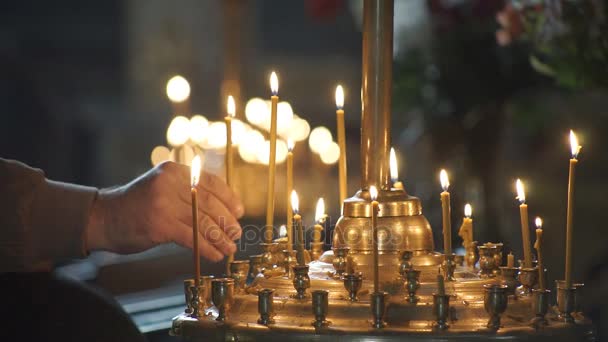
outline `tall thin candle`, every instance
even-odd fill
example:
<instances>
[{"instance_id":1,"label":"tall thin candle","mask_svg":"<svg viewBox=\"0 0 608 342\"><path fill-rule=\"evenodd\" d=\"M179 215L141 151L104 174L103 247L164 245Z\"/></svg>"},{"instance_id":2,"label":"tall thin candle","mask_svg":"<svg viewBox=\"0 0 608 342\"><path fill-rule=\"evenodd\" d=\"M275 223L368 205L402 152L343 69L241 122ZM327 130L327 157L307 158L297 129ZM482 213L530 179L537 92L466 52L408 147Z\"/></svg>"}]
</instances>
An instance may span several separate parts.
<instances>
[{"instance_id":1,"label":"tall thin candle","mask_svg":"<svg viewBox=\"0 0 608 342\"><path fill-rule=\"evenodd\" d=\"M234 99L232 96L228 96L227 103L227 115L225 116L226 134L226 140L225 163L225 172L226 182L228 186L232 188L233 176L233 159L232 132L232 120L234 117L236 112L236 108ZM227 274L230 275L230 264L234 259L234 254L229 254L226 266L227 270Z\"/></svg>"},{"instance_id":2,"label":"tall thin candle","mask_svg":"<svg viewBox=\"0 0 608 342\"><path fill-rule=\"evenodd\" d=\"M542 233L543 235L542 225L543 223L541 217L536 217L535 222L536 228L537 226L536 233L536 241L534 246L537 251L538 270L539 288L542 292L546 289L544 271L544 267L542 255Z\"/></svg>"},{"instance_id":3,"label":"tall thin candle","mask_svg":"<svg viewBox=\"0 0 608 342\"><path fill-rule=\"evenodd\" d=\"M390 177L393 184L392 187L395 189L400 190L404 190L403 184L400 180L399 182L398 171L398 167L395 150L391 146L389 157L389 165Z\"/></svg>"},{"instance_id":4,"label":"tall thin candle","mask_svg":"<svg viewBox=\"0 0 608 342\"><path fill-rule=\"evenodd\" d=\"M346 156L345 133L344 110L343 111L344 101L344 94L342 86L338 85L335 92L335 97L337 109L336 111L338 144L340 149L339 162L339 185L340 205L342 205L347 196L347 165Z\"/></svg>"},{"instance_id":5,"label":"tall thin candle","mask_svg":"<svg viewBox=\"0 0 608 342\"><path fill-rule=\"evenodd\" d=\"M272 91L271 103L270 141L269 166L268 178L267 201L265 241L268 243L272 243L274 214L274 200L275 178L276 152L277 128L277 109L279 97L278 96L278 79L275 72L272 72L270 79L271 93Z\"/></svg>"},{"instance_id":6,"label":"tall thin candle","mask_svg":"<svg viewBox=\"0 0 608 342\"><path fill-rule=\"evenodd\" d=\"M296 253L297 265L305 265L305 259L304 252L305 246L304 239L304 235L302 223L302 219L298 212L299 210L299 202L298 195L294 189L291 193L291 202L294 213L292 220L293 220L293 225L296 232L297 239L296 244L297 249Z\"/></svg>"},{"instance_id":7,"label":"tall thin candle","mask_svg":"<svg viewBox=\"0 0 608 342\"><path fill-rule=\"evenodd\" d=\"M293 226L292 222L293 210L291 205L291 201L290 197L293 189L293 153L294 143L292 139L287 139L288 150L286 162L286 193L287 197L286 201L287 213L287 220L286 218L287 226L287 248L290 252L293 251Z\"/></svg>"},{"instance_id":8,"label":"tall thin candle","mask_svg":"<svg viewBox=\"0 0 608 342\"><path fill-rule=\"evenodd\" d=\"M572 156L569 163L569 171L568 190L567 207L566 230L566 245L565 276L565 284L566 288L572 288L572 268L573 256L572 252L573 234L573 205L575 173L575 167L578 162L577 158L581 148L581 147L575 134L571 129L570 134L570 138L571 152Z\"/></svg>"},{"instance_id":9,"label":"tall thin candle","mask_svg":"<svg viewBox=\"0 0 608 342\"><path fill-rule=\"evenodd\" d=\"M201 160L198 155L194 157L191 163L191 194L192 216L193 240L193 254L195 273L195 277L194 281L197 288L200 284L200 261L199 240L198 221L197 186L200 179L201 165Z\"/></svg>"},{"instance_id":10,"label":"tall thin candle","mask_svg":"<svg viewBox=\"0 0 608 342\"><path fill-rule=\"evenodd\" d=\"M532 260L530 240L529 220L528 215L528 206L525 202L526 199L525 194L524 186L520 179L517 179L516 182L517 198L520 202L520 217L522 233L522 239L524 259L524 268L532 268Z\"/></svg>"},{"instance_id":11,"label":"tall thin candle","mask_svg":"<svg viewBox=\"0 0 608 342\"><path fill-rule=\"evenodd\" d=\"M376 186L371 186L369 190L370 193L372 213L371 222L372 237L373 257L373 275L374 293L377 293L379 290L379 260L378 233L377 220L379 209L379 202L377 201L378 193Z\"/></svg>"},{"instance_id":12,"label":"tall thin candle","mask_svg":"<svg viewBox=\"0 0 608 342\"><path fill-rule=\"evenodd\" d=\"M441 194L442 212L443 233L444 245L444 252L446 256L450 255L452 254L451 237L451 213L450 194L448 190L450 184L447 172L443 168L440 173L440 180L443 191Z\"/></svg>"}]
</instances>

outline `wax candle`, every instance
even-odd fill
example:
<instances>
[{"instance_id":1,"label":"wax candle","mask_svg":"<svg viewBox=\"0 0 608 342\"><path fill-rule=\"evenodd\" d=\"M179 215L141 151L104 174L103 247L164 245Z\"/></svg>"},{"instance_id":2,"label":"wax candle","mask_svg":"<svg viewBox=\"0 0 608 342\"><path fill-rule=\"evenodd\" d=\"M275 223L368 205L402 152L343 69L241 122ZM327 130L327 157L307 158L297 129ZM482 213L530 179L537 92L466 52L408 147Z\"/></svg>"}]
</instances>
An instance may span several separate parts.
<instances>
[{"instance_id":1,"label":"wax candle","mask_svg":"<svg viewBox=\"0 0 608 342\"><path fill-rule=\"evenodd\" d=\"M277 129L277 109L279 97L278 96L278 79L275 72L272 72L270 77L271 93L272 91L271 103L270 141L269 166L268 178L267 201L265 241L269 244L272 240L274 213L274 199L275 177L276 151Z\"/></svg>"},{"instance_id":2,"label":"wax candle","mask_svg":"<svg viewBox=\"0 0 608 342\"><path fill-rule=\"evenodd\" d=\"M524 267L528 268L532 267L532 260L530 240L530 235L528 213L528 207L525 201L526 199L524 186L520 179L517 179L516 182L517 198L520 202L520 214L522 234L522 238L524 259Z\"/></svg>"},{"instance_id":3,"label":"wax candle","mask_svg":"<svg viewBox=\"0 0 608 342\"><path fill-rule=\"evenodd\" d=\"M473 226L473 221L471 217L472 213L472 207L467 202L464 209L465 217L463 218L463 222L459 230L459 235L463 240L463 244L465 248L468 247L473 240L473 232L472 234Z\"/></svg>"},{"instance_id":4,"label":"wax candle","mask_svg":"<svg viewBox=\"0 0 608 342\"><path fill-rule=\"evenodd\" d=\"M288 150L286 162L286 191L287 197L286 201L287 213L287 220L286 218L287 226L287 248L290 252L293 251L293 227L292 222L293 210L292 210L290 197L293 189L293 153L294 143L292 139L288 139L287 142Z\"/></svg>"},{"instance_id":5,"label":"wax candle","mask_svg":"<svg viewBox=\"0 0 608 342\"><path fill-rule=\"evenodd\" d=\"M440 182L444 192L441 193L442 213L443 232L444 244L444 252L446 256L450 255L452 254L451 239L451 213L450 194L448 190L450 184L447 172L443 168L440 173Z\"/></svg>"},{"instance_id":6,"label":"wax candle","mask_svg":"<svg viewBox=\"0 0 608 342\"><path fill-rule=\"evenodd\" d=\"M305 250L304 234L302 224L302 219L298 212L299 210L299 202L298 195L294 189L291 193L291 201L292 207L294 214L292 219L293 223L293 226L296 231L296 237L297 242L296 245L297 249L296 253L297 265L305 265L305 261L304 248Z\"/></svg>"},{"instance_id":7,"label":"wax candle","mask_svg":"<svg viewBox=\"0 0 608 342\"><path fill-rule=\"evenodd\" d=\"M570 131L571 158L569 164L568 194L567 201L566 235L566 249L565 256L566 254L565 267L565 285L568 289L572 287L572 268L573 256L572 252L573 236L573 205L575 173L575 168L578 161L577 157L580 151L581 147L575 134L571 129Z\"/></svg>"},{"instance_id":8,"label":"wax candle","mask_svg":"<svg viewBox=\"0 0 608 342\"><path fill-rule=\"evenodd\" d=\"M193 239L193 255L195 272L195 286L200 286L200 262L199 239L198 221L197 186L200 179L201 167L201 160L198 155L193 158L191 165L191 195L192 217Z\"/></svg>"},{"instance_id":9,"label":"wax candle","mask_svg":"<svg viewBox=\"0 0 608 342\"><path fill-rule=\"evenodd\" d=\"M438 294L441 295L445 295L445 290L444 275L443 277L439 269L437 277L438 289Z\"/></svg>"},{"instance_id":10,"label":"wax candle","mask_svg":"<svg viewBox=\"0 0 608 342\"><path fill-rule=\"evenodd\" d=\"M391 147L389 157L389 168L391 180L393 184L392 188L399 190L404 190L403 184L398 179L398 168L396 156L394 148Z\"/></svg>"},{"instance_id":11,"label":"wax candle","mask_svg":"<svg viewBox=\"0 0 608 342\"><path fill-rule=\"evenodd\" d=\"M342 205L347 196L347 163L346 156L345 133L344 112L343 108L344 104L344 94L342 86L338 85L335 92L335 98L337 110L336 109L338 143L340 151L339 160L339 185L340 205Z\"/></svg>"},{"instance_id":12,"label":"wax candle","mask_svg":"<svg viewBox=\"0 0 608 342\"><path fill-rule=\"evenodd\" d=\"M507 256L507 267L514 267L515 259L514 261L514 256L511 251Z\"/></svg>"},{"instance_id":13,"label":"wax candle","mask_svg":"<svg viewBox=\"0 0 608 342\"><path fill-rule=\"evenodd\" d=\"M545 282L544 269L542 255L542 236L543 232L542 227L542 220L540 217L536 217L535 221L536 229L536 241L534 246L537 251L537 255L539 279L539 288L542 292L546 289Z\"/></svg>"},{"instance_id":14,"label":"wax candle","mask_svg":"<svg viewBox=\"0 0 608 342\"><path fill-rule=\"evenodd\" d=\"M320 197L317 203L315 214L315 224L313 234L313 241L317 243L322 241L321 240L321 236L323 229L322 223L323 224L325 220L325 210L324 199Z\"/></svg>"},{"instance_id":15,"label":"wax candle","mask_svg":"<svg viewBox=\"0 0 608 342\"><path fill-rule=\"evenodd\" d=\"M227 103L227 115L225 116L226 134L225 166L225 172L226 182L228 186L232 188L233 174L233 157L232 134L232 119L234 118L236 110L234 98L232 96L228 96ZM234 254L230 254L227 261L226 266L228 276L231 273L230 268L230 264L234 259Z\"/></svg>"},{"instance_id":16,"label":"wax candle","mask_svg":"<svg viewBox=\"0 0 608 342\"><path fill-rule=\"evenodd\" d=\"M373 259L373 271L374 291L375 293L379 291L379 260L378 233L377 220L379 209L379 203L377 200L378 192L376 186L371 186L369 190L370 193L372 213L371 222L372 237Z\"/></svg>"}]
</instances>

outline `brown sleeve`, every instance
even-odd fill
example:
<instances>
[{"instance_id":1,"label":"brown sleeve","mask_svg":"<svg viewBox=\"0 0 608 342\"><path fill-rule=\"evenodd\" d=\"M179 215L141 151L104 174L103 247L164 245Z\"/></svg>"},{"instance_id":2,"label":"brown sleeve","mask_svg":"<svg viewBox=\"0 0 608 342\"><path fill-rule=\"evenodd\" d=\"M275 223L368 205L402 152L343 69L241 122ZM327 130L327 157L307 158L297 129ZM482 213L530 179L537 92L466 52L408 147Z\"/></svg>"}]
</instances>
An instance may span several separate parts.
<instances>
[{"instance_id":1,"label":"brown sleeve","mask_svg":"<svg viewBox=\"0 0 608 342\"><path fill-rule=\"evenodd\" d=\"M34 271L49 268L56 261L71 258L81 258L87 255L85 244L86 239L85 232L92 204L97 194L97 189L47 180L41 170L31 168L19 162L0 158L0 273Z\"/></svg>"}]
</instances>

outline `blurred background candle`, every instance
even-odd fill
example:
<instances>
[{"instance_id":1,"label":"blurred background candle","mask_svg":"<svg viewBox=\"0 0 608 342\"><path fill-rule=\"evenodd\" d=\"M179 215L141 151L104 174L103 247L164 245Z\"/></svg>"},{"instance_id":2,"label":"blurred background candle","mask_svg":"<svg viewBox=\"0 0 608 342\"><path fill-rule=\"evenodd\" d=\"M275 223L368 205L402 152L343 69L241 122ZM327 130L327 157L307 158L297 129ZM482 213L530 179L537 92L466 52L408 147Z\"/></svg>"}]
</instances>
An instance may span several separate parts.
<instances>
[{"instance_id":1,"label":"blurred background candle","mask_svg":"<svg viewBox=\"0 0 608 342\"><path fill-rule=\"evenodd\" d=\"M286 201L287 223L287 248L289 251L293 251L293 228L292 223L293 209L292 209L290 196L293 189L293 151L295 143L290 137L287 141L288 152L286 159L286 191L287 197Z\"/></svg>"},{"instance_id":2,"label":"blurred background candle","mask_svg":"<svg viewBox=\"0 0 608 342\"><path fill-rule=\"evenodd\" d=\"M335 94L337 123L337 129L338 143L340 152L339 157L339 183L340 205L342 205L347 195L347 167L346 154L345 133L344 112L343 108L344 104L344 94L342 86L338 85L336 88Z\"/></svg>"},{"instance_id":3,"label":"blurred background candle","mask_svg":"<svg viewBox=\"0 0 608 342\"><path fill-rule=\"evenodd\" d=\"M572 268L573 256L572 252L573 236L572 224L573 216L573 204L572 204L574 193L575 167L578 162L577 158L580 151L581 147L575 134L571 129L570 132L571 158L569 164L568 195L567 202L566 234L566 249L565 256L566 254L565 267L565 285L568 289L572 287Z\"/></svg>"},{"instance_id":4,"label":"blurred background candle","mask_svg":"<svg viewBox=\"0 0 608 342\"><path fill-rule=\"evenodd\" d=\"M233 176L233 157L232 134L232 121L235 116L236 110L235 102L233 96L228 96L227 103L227 115L225 116L226 132L226 147L225 160L226 182L232 188Z\"/></svg>"},{"instance_id":5,"label":"blurred background candle","mask_svg":"<svg viewBox=\"0 0 608 342\"><path fill-rule=\"evenodd\" d=\"M525 201L526 199L524 186L520 179L517 179L516 182L517 198L520 202L520 214L522 234L522 239L524 259L524 267L528 268L532 267L532 261L530 241L529 219L528 216L528 207Z\"/></svg>"},{"instance_id":6,"label":"blurred background candle","mask_svg":"<svg viewBox=\"0 0 608 342\"><path fill-rule=\"evenodd\" d=\"M539 288L542 292L546 289L545 282L545 277L544 266L542 256L542 233L543 235L542 225L543 223L541 217L536 217L535 221L536 229L536 241L534 247L537 251L538 270L539 276Z\"/></svg>"},{"instance_id":7,"label":"blurred background candle","mask_svg":"<svg viewBox=\"0 0 608 342\"><path fill-rule=\"evenodd\" d=\"M322 241L321 240L321 236L323 229L322 223L323 224L325 220L325 205L324 200L323 198L319 198L319 199L316 206L315 217L315 222L313 234L313 241L317 243Z\"/></svg>"},{"instance_id":8,"label":"blurred background candle","mask_svg":"<svg viewBox=\"0 0 608 342\"><path fill-rule=\"evenodd\" d=\"M198 155L194 157L191 163L191 194L192 216L193 240L193 255L195 272L194 273L195 286L200 286L200 265L199 242L198 219L197 190L197 186L200 179L201 165L201 160Z\"/></svg>"},{"instance_id":9,"label":"blurred background candle","mask_svg":"<svg viewBox=\"0 0 608 342\"><path fill-rule=\"evenodd\" d=\"M459 235L463 240L465 249L473 240L473 221L471 217L472 215L472 209L471 205L467 203L464 208L464 213L465 217L463 218L463 222L459 231Z\"/></svg>"},{"instance_id":10,"label":"blurred background candle","mask_svg":"<svg viewBox=\"0 0 608 342\"><path fill-rule=\"evenodd\" d=\"M398 170L398 166L395 151L393 147L391 147L389 157L389 168L391 180L393 184L392 188L399 190L405 190L401 181L399 181Z\"/></svg>"},{"instance_id":11,"label":"blurred background candle","mask_svg":"<svg viewBox=\"0 0 608 342\"><path fill-rule=\"evenodd\" d=\"M172 106L172 115L190 115L190 108L189 99L191 91L190 84L182 75L176 75L169 79L166 85L166 94L170 101Z\"/></svg>"},{"instance_id":12,"label":"blurred background candle","mask_svg":"<svg viewBox=\"0 0 608 342\"><path fill-rule=\"evenodd\" d=\"M270 77L270 85L272 94L271 97L271 114L270 127L269 156L268 179L267 197L266 220L265 240L268 244L271 242L273 233L274 209L275 170L276 160L277 121L277 109L279 97L278 96L278 79L276 74L273 70Z\"/></svg>"},{"instance_id":13,"label":"blurred background candle","mask_svg":"<svg viewBox=\"0 0 608 342\"><path fill-rule=\"evenodd\" d=\"M378 233L377 220L379 209L379 202L377 201L378 193L376 186L371 186L369 190L370 193L372 213L371 222L372 238L373 260L373 271L374 293L377 293L379 290L379 260Z\"/></svg>"},{"instance_id":14,"label":"blurred background candle","mask_svg":"<svg viewBox=\"0 0 608 342\"><path fill-rule=\"evenodd\" d=\"M514 257L514 256L511 251L507 256L507 267L514 267L515 262Z\"/></svg>"},{"instance_id":15,"label":"blurred background candle","mask_svg":"<svg viewBox=\"0 0 608 342\"><path fill-rule=\"evenodd\" d=\"M294 214L292 218L293 222L293 226L296 232L296 249L297 247L296 256L298 265L305 265L305 259L304 252L305 246L304 239L304 235L302 223L302 219L298 212L299 212L299 202L298 195L294 189L291 193L291 204Z\"/></svg>"},{"instance_id":16,"label":"blurred background candle","mask_svg":"<svg viewBox=\"0 0 608 342\"><path fill-rule=\"evenodd\" d=\"M448 192L449 184L450 186L448 175L445 169L440 170L440 181L443 191L440 196L441 197L442 211L443 234L444 244L444 252L446 256L452 254L451 239L451 214L450 193Z\"/></svg>"}]
</instances>

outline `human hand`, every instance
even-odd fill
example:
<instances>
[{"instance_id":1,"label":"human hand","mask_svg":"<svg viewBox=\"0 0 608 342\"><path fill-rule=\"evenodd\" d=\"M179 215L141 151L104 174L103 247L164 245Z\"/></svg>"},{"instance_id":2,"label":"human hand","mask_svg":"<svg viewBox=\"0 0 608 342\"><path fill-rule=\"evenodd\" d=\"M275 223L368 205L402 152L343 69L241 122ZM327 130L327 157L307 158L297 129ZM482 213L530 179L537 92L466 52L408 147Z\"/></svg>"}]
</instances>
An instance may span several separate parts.
<instances>
[{"instance_id":1,"label":"human hand","mask_svg":"<svg viewBox=\"0 0 608 342\"><path fill-rule=\"evenodd\" d=\"M189 248L193 248L192 216L189 167L171 162L163 162L126 185L115 188L100 190L100 194L93 204L87 229L87 249L92 250L106 250L123 254L139 252L163 243L174 242ZM237 220L244 214L244 208L237 196L219 177L203 172L198 186L199 234L199 249L202 256L212 261L221 261L223 257L236 251L236 246L233 241L241 237L241 228Z\"/></svg>"}]
</instances>

